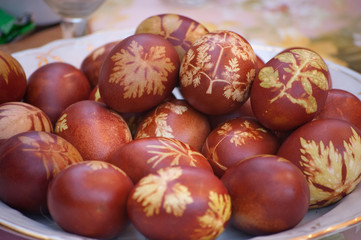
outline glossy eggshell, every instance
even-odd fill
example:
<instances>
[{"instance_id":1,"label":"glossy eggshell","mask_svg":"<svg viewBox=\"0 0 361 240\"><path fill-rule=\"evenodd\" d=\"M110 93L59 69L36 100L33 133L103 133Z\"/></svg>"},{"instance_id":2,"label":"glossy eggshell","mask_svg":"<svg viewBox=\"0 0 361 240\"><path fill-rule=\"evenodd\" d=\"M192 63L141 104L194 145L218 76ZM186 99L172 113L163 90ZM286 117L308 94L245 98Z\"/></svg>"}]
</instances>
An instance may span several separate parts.
<instances>
[{"instance_id":1,"label":"glossy eggshell","mask_svg":"<svg viewBox=\"0 0 361 240\"><path fill-rule=\"evenodd\" d=\"M297 225L303 219L307 212L310 196L308 185L302 173L294 164L287 160L273 155L256 155L245 159L231 167L224 174L221 179L227 188L231 197L232 205L232 214L231 221L232 225L244 232L253 235L262 235L275 233L289 229Z\"/></svg>"},{"instance_id":2,"label":"glossy eggshell","mask_svg":"<svg viewBox=\"0 0 361 240\"><path fill-rule=\"evenodd\" d=\"M270 131L261 126L255 119L246 117L240 117L225 122L216 127L207 137L201 152L208 160L211 164L214 171L217 176L221 177L228 168L245 158L258 154L276 154L279 146L279 142L276 136Z\"/></svg>"},{"instance_id":3,"label":"glossy eggshell","mask_svg":"<svg viewBox=\"0 0 361 240\"><path fill-rule=\"evenodd\" d=\"M178 54L180 59L182 59L185 53L193 42L205 34L209 32L205 26L198 22L188 17L182 15L176 14L159 14L147 18L141 22L138 26L136 30L136 34L143 33L150 33L159 35L163 37L171 43L175 48Z\"/></svg>"},{"instance_id":4,"label":"glossy eggshell","mask_svg":"<svg viewBox=\"0 0 361 240\"><path fill-rule=\"evenodd\" d=\"M187 166L200 167L213 173L211 166L208 161L204 156L189 145L175 139L160 137L150 137L146 138L136 139L124 145L111 155L108 161L109 162L117 166L128 174L134 183L137 183L141 178L150 173L154 173L159 169L172 166Z\"/></svg>"},{"instance_id":5,"label":"glossy eggshell","mask_svg":"<svg viewBox=\"0 0 361 240\"><path fill-rule=\"evenodd\" d=\"M25 98L25 102L29 103L43 110L49 117L53 124L54 124L66 107L78 101L88 99L90 92L90 86L88 81L84 74L77 68L67 63L61 62L53 62L55 63L50 63L43 66L34 71L30 76L28 80L28 86Z\"/></svg>"},{"instance_id":6,"label":"glossy eggshell","mask_svg":"<svg viewBox=\"0 0 361 240\"><path fill-rule=\"evenodd\" d=\"M34 214L43 214L47 212L46 196L48 185L55 175L70 165L79 162L83 160L77 149L64 139L54 134L41 131L29 131L14 136L10 138L0 146L0 200L7 204L11 207L24 212Z\"/></svg>"},{"instance_id":7,"label":"glossy eggshell","mask_svg":"<svg viewBox=\"0 0 361 240\"><path fill-rule=\"evenodd\" d=\"M317 208L326 206L338 201L353 190L361 180L361 131L346 121L335 119L319 119L307 123L303 125L289 135L279 148L278 155L291 161L302 170L307 179L311 194L310 204L310 208Z\"/></svg>"},{"instance_id":8,"label":"glossy eggshell","mask_svg":"<svg viewBox=\"0 0 361 240\"><path fill-rule=\"evenodd\" d=\"M23 68L21 65L13 56L6 52L0 50L0 104L2 103L14 101L20 101L23 99L26 89L27 85L26 76Z\"/></svg>"},{"instance_id":9,"label":"glossy eggshell","mask_svg":"<svg viewBox=\"0 0 361 240\"><path fill-rule=\"evenodd\" d=\"M178 99L168 101L160 105L148 114L139 125L134 139L148 137L161 137L174 138L192 146L195 150L200 151L205 139L210 131L210 125L206 116L192 108L185 100L176 100Z\"/></svg>"},{"instance_id":10,"label":"glossy eggshell","mask_svg":"<svg viewBox=\"0 0 361 240\"><path fill-rule=\"evenodd\" d=\"M66 231L88 237L104 239L110 239L116 236L127 226L129 221L126 210L126 204L128 196L133 186L132 182L126 174L118 168L106 162L92 160L72 165L57 175L50 184L47 196L50 215L59 226Z\"/></svg>"},{"instance_id":11,"label":"glossy eggshell","mask_svg":"<svg viewBox=\"0 0 361 240\"><path fill-rule=\"evenodd\" d=\"M317 53L311 50L303 48L289 48L279 53L270 60L260 69L252 86L251 95L250 94L252 109L254 114L261 124L270 129L280 131L286 131L291 130L313 119L321 110L324 106L329 88L330 74L327 65Z\"/></svg>"},{"instance_id":12,"label":"glossy eggshell","mask_svg":"<svg viewBox=\"0 0 361 240\"><path fill-rule=\"evenodd\" d=\"M361 130L361 100L353 94L345 90L339 89L330 89L324 106L320 113L315 118L331 118L344 120L349 122L354 125Z\"/></svg>"},{"instance_id":13,"label":"glossy eggshell","mask_svg":"<svg viewBox=\"0 0 361 240\"><path fill-rule=\"evenodd\" d=\"M206 114L222 114L227 113L240 107L248 98L251 86L257 72L257 58L250 44L241 36L233 32L224 30L218 30L204 35L193 43L186 53L182 61L180 69L180 89L183 96L194 108Z\"/></svg>"},{"instance_id":14,"label":"glossy eggshell","mask_svg":"<svg viewBox=\"0 0 361 240\"><path fill-rule=\"evenodd\" d=\"M194 167L179 166L160 169L155 173L150 174L142 178L134 187L129 196L127 206L129 216L134 226L148 239L165 239L169 240L178 239L216 239L224 230L231 214L231 199L224 185L215 175L208 171L203 169Z\"/></svg>"},{"instance_id":15,"label":"glossy eggshell","mask_svg":"<svg viewBox=\"0 0 361 240\"><path fill-rule=\"evenodd\" d=\"M100 70L104 60L111 50L118 42L119 41L113 41L115 42L110 42L103 45L93 50L90 54L85 57L81 63L80 68L80 69L85 75L89 81L91 88L93 88L97 85L99 77Z\"/></svg>"},{"instance_id":16,"label":"glossy eggshell","mask_svg":"<svg viewBox=\"0 0 361 240\"><path fill-rule=\"evenodd\" d=\"M53 126L48 116L40 109L34 106L27 103L21 102L8 102L0 105L0 144L7 140L9 138L13 136L22 132L33 131L38 131L53 132Z\"/></svg>"},{"instance_id":17,"label":"glossy eggshell","mask_svg":"<svg viewBox=\"0 0 361 240\"><path fill-rule=\"evenodd\" d=\"M151 109L157 105L170 95L177 82L179 65L179 57L172 44L162 37L157 35L144 33L132 35L124 39L113 48L104 61L100 72L99 83L98 81L100 93L104 102L113 109L119 112L142 112Z\"/></svg>"},{"instance_id":18,"label":"glossy eggshell","mask_svg":"<svg viewBox=\"0 0 361 240\"><path fill-rule=\"evenodd\" d=\"M132 137L129 129L125 121L121 116L110 109L104 104L89 100L83 100L69 106L62 114L55 126L55 133L62 137L74 145L79 151L85 160L99 160L106 161L112 153L122 145L131 141Z\"/></svg>"}]
</instances>

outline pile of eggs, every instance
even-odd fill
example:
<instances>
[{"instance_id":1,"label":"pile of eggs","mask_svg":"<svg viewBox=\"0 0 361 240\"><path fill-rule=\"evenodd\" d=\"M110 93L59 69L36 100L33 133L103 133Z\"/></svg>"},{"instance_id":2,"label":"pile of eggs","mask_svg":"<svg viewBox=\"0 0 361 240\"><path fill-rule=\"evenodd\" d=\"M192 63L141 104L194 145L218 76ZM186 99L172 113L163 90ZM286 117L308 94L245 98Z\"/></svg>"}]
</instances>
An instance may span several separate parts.
<instances>
[{"instance_id":1,"label":"pile of eggs","mask_svg":"<svg viewBox=\"0 0 361 240\"><path fill-rule=\"evenodd\" d=\"M64 231L88 237L110 239L120 235L130 221L141 234L150 239L216 239L225 229L228 223L243 233L251 235L267 235L293 228L303 219L309 209L331 205L353 191L361 179L361 101L349 92L333 88L329 68L320 55L309 49L297 47L285 49L265 63L255 53L247 40L235 32L224 30L210 32L199 22L184 16L173 14L159 14L141 21L133 35L115 42L107 43L92 52L83 60L79 69L65 62L53 62L38 68L27 78L17 60L5 52L0 53L0 200L11 207L25 213L49 215Z\"/></svg>"}]
</instances>

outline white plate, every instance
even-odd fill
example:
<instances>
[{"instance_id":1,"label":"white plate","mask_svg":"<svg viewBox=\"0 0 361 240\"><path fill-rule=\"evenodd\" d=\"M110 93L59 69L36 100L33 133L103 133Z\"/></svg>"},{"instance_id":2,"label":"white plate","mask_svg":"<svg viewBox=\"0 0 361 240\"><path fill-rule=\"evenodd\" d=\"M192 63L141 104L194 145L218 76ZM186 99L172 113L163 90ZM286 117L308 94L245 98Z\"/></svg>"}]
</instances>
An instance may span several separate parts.
<instances>
[{"instance_id":1,"label":"white plate","mask_svg":"<svg viewBox=\"0 0 361 240\"><path fill-rule=\"evenodd\" d=\"M247 236L229 226L226 230L217 240L245 239L264 240L297 239L311 239L323 237L360 225L361 219L361 184L354 191L339 202L328 207L309 211L301 222L293 229L276 234L266 236L254 237ZM79 67L83 59L94 49L108 42L119 40L132 34L135 30L122 30L118 31L99 32L82 38L59 40L46 45L40 48L27 50L12 55L23 65L27 77L37 68L49 62L62 61L72 64L77 67ZM26 216L15 210L0 202L0 226L31 237L39 239L62 239L73 240L88 239L83 237L64 232L48 217L32 217ZM351 92L360 98L361 94L361 75L351 70L333 63L327 61L333 82L333 88L340 88ZM269 60L282 49L268 46L253 45L254 51L265 61ZM136 231L131 224L116 240L139 240L146 238Z\"/></svg>"}]
</instances>

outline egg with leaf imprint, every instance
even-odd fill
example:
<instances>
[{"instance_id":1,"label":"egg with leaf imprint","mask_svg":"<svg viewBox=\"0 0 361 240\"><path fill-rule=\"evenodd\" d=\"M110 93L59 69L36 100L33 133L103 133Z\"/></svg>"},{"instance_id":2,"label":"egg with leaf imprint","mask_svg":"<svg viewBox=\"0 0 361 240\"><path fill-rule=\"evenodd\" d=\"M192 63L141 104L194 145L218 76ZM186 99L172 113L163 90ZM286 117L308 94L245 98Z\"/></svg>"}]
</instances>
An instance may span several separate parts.
<instances>
[{"instance_id":1,"label":"egg with leaf imprint","mask_svg":"<svg viewBox=\"0 0 361 240\"><path fill-rule=\"evenodd\" d=\"M253 84L250 96L252 109L255 116L264 126L270 129L280 131L286 131L291 130L312 119L317 115L324 106L330 86L331 79L327 64L324 61L319 54L309 49L303 48L289 48L279 53L267 62L259 71Z\"/></svg>"},{"instance_id":2,"label":"egg with leaf imprint","mask_svg":"<svg viewBox=\"0 0 361 240\"><path fill-rule=\"evenodd\" d=\"M162 37L154 34L146 33L130 35L115 45L105 59L101 68L98 84L101 97L106 104L117 112L142 112L151 109L160 103L170 95L176 84L178 78L179 58L174 46L168 41Z\"/></svg>"},{"instance_id":3,"label":"egg with leaf imprint","mask_svg":"<svg viewBox=\"0 0 361 240\"><path fill-rule=\"evenodd\" d=\"M361 131L353 125L343 120L335 119L318 119L307 123L298 128L287 137L279 148L277 155L285 158L291 161L302 170L307 180L310 191L310 208L317 208L326 206L336 202L353 191L361 179Z\"/></svg>"}]
</instances>

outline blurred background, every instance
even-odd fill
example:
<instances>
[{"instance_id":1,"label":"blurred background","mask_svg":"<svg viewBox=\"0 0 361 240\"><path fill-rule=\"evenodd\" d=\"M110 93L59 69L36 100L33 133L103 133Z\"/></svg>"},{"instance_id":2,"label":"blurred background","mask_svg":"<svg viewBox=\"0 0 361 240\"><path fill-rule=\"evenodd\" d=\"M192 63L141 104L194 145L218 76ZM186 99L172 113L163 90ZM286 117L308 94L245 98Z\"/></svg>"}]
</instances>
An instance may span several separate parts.
<instances>
[{"instance_id":1,"label":"blurred background","mask_svg":"<svg viewBox=\"0 0 361 240\"><path fill-rule=\"evenodd\" d=\"M303 0L290 1L286 0L149 0L106 0L94 13L89 16L86 34L90 34L99 31L118 29L134 29L141 21L150 16L162 13L175 13L184 15L198 21L207 26L209 30L222 29L231 30L240 34L250 42L283 47L300 46L307 47L319 53L325 58L339 64L350 68L361 73L361 5L360 0L319 0L315 1ZM14 38L0 44L0 48L9 52L15 52L40 46L51 41L62 38L62 34L59 25L60 17L56 14L41 0L0 0L0 10L21 22L30 24L22 31L18 31ZM3 39L4 17L0 16L0 25Z\"/></svg>"}]
</instances>

